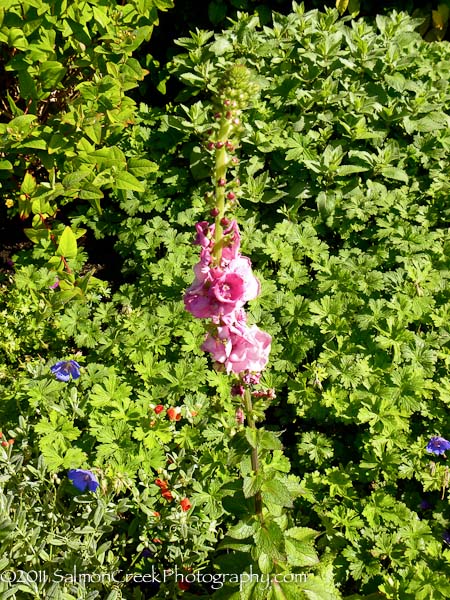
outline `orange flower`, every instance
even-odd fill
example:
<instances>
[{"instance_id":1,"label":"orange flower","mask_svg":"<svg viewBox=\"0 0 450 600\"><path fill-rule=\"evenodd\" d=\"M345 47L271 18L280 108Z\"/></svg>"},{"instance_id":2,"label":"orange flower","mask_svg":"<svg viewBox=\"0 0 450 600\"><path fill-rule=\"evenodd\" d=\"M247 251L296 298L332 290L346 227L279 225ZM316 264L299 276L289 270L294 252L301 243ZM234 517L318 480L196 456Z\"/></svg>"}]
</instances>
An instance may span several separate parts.
<instances>
[{"instance_id":1,"label":"orange flower","mask_svg":"<svg viewBox=\"0 0 450 600\"><path fill-rule=\"evenodd\" d=\"M181 408L179 407L170 407L167 411L168 418L172 421L179 421L181 418Z\"/></svg>"},{"instance_id":2,"label":"orange flower","mask_svg":"<svg viewBox=\"0 0 450 600\"><path fill-rule=\"evenodd\" d=\"M160 479L156 479L154 483L163 491L167 490L168 488L168 483L165 481Z\"/></svg>"},{"instance_id":3,"label":"orange flower","mask_svg":"<svg viewBox=\"0 0 450 600\"><path fill-rule=\"evenodd\" d=\"M188 498L183 498L180 503L180 505L183 511L188 512L191 507L192 506Z\"/></svg>"},{"instance_id":4,"label":"orange flower","mask_svg":"<svg viewBox=\"0 0 450 600\"><path fill-rule=\"evenodd\" d=\"M173 500L173 496L170 490L162 490L162 497L169 501L171 501Z\"/></svg>"}]
</instances>

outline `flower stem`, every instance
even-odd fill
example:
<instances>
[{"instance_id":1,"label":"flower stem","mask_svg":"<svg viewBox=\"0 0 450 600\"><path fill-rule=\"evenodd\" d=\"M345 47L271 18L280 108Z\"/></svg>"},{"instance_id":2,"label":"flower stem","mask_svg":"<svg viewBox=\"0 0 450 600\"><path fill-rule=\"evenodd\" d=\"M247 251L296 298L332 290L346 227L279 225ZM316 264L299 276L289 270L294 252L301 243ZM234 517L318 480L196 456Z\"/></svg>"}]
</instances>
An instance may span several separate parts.
<instances>
[{"instance_id":1,"label":"flower stem","mask_svg":"<svg viewBox=\"0 0 450 600\"><path fill-rule=\"evenodd\" d=\"M250 389L247 387L244 394L243 400L248 426L252 429L257 429L253 415L253 409ZM259 518L261 522L263 521L262 510L262 500L260 491L257 491L254 497L255 509L255 513ZM258 449L252 446L251 451L251 464L253 472L257 475L259 471L259 466Z\"/></svg>"},{"instance_id":2,"label":"flower stem","mask_svg":"<svg viewBox=\"0 0 450 600\"><path fill-rule=\"evenodd\" d=\"M225 215L225 185L222 184L226 179L227 168L229 160L225 145L231 130L231 124L229 119L222 117L219 131L217 137L217 142L223 143L222 147L216 148L214 177L215 179L215 205L218 211L215 221L214 247L212 253L213 259L216 265L220 265L223 244L221 243L223 234L223 228L221 222Z\"/></svg>"}]
</instances>

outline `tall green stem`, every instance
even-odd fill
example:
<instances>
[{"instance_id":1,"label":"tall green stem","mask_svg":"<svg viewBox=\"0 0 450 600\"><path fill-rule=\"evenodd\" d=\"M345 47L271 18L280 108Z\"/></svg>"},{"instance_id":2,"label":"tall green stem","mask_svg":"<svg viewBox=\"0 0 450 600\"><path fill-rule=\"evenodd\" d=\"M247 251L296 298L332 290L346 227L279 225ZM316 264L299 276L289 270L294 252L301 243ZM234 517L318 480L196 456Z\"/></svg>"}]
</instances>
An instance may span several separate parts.
<instances>
[{"instance_id":1,"label":"tall green stem","mask_svg":"<svg viewBox=\"0 0 450 600\"><path fill-rule=\"evenodd\" d=\"M253 415L253 409L250 389L246 388L243 399L247 422L248 426L252 429L257 429ZM251 448L251 464L253 472L257 475L259 471L259 466L258 449L253 447ZM260 491L257 491L254 497L255 507L255 512L261 521L263 520L262 511L262 500Z\"/></svg>"},{"instance_id":2,"label":"tall green stem","mask_svg":"<svg viewBox=\"0 0 450 600\"><path fill-rule=\"evenodd\" d=\"M227 119L222 117L220 128L217 138L217 142L224 144L221 148L216 148L216 156L214 176L215 178L215 205L218 211L215 222L214 248L212 253L214 262L219 266L221 257L223 244L222 242L223 228L221 222L225 215L225 184L228 162L228 157L225 144L228 139L231 129L231 122Z\"/></svg>"}]
</instances>

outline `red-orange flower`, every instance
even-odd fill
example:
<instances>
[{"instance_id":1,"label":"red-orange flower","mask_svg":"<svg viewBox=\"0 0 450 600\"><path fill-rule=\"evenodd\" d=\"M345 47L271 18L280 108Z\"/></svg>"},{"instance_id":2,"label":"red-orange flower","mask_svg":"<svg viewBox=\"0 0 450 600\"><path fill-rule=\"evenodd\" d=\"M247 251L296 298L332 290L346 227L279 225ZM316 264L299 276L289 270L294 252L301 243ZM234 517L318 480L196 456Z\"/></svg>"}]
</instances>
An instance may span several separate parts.
<instances>
[{"instance_id":1,"label":"red-orange flower","mask_svg":"<svg viewBox=\"0 0 450 600\"><path fill-rule=\"evenodd\" d=\"M168 418L172 421L179 421L181 418L181 408L179 407L170 407L167 411Z\"/></svg>"},{"instance_id":2,"label":"red-orange flower","mask_svg":"<svg viewBox=\"0 0 450 600\"><path fill-rule=\"evenodd\" d=\"M189 589L190 585L190 583L186 581L184 581L184 579L178 581L178 585L179 589L185 591Z\"/></svg>"},{"instance_id":3,"label":"red-orange flower","mask_svg":"<svg viewBox=\"0 0 450 600\"><path fill-rule=\"evenodd\" d=\"M162 491L162 497L169 501L171 501L173 500L173 496L170 490L166 490Z\"/></svg>"},{"instance_id":4,"label":"red-orange flower","mask_svg":"<svg viewBox=\"0 0 450 600\"><path fill-rule=\"evenodd\" d=\"M168 483L165 481L160 479L156 479L154 483L163 491L167 490L168 488Z\"/></svg>"},{"instance_id":5,"label":"red-orange flower","mask_svg":"<svg viewBox=\"0 0 450 600\"><path fill-rule=\"evenodd\" d=\"M155 406L154 411L156 414L160 414L164 409L164 406L160 404L156 405L158 406Z\"/></svg>"},{"instance_id":6,"label":"red-orange flower","mask_svg":"<svg viewBox=\"0 0 450 600\"><path fill-rule=\"evenodd\" d=\"M187 512L191 507L192 506L188 498L183 498L180 503L180 505L183 511Z\"/></svg>"}]
</instances>

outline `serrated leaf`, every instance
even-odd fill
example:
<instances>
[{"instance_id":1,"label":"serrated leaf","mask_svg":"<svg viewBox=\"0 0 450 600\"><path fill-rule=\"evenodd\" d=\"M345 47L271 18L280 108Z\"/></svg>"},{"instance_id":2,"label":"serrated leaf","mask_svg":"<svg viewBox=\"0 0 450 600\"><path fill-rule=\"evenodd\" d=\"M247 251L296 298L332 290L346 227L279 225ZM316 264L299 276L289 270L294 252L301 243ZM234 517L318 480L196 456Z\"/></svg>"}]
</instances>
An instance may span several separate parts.
<instances>
[{"instance_id":1,"label":"serrated leaf","mask_svg":"<svg viewBox=\"0 0 450 600\"><path fill-rule=\"evenodd\" d=\"M337 167L336 172L337 176L347 176L351 174L357 173L364 172L368 170L368 167L366 167L355 165L342 165Z\"/></svg>"},{"instance_id":2,"label":"serrated leaf","mask_svg":"<svg viewBox=\"0 0 450 600\"><path fill-rule=\"evenodd\" d=\"M227 531L227 535L234 539L245 539L254 535L255 530L255 526L243 522L239 522L239 523L232 527Z\"/></svg>"},{"instance_id":3,"label":"serrated leaf","mask_svg":"<svg viewBox=\"0 0 450 600\"><path fill-rule=\"evenodd\" d=\"M318 556L314 548L314 541L318 534L317 532L309 528L292 528L285 532L285 544L288 563L293 566L300 567L312 566L319 562Z\"/></svg>"},{"instance_id":4,"label":"serrated leaf","mask_svg":"<svg viewBox=\"0 0 450 600\"><path fill-rule=\"evenodd\" d=\"M248 498L254 496L261 489L261 485L263 480L262 475L258 473L256 476L245 477L243 484L243 492L245 497Z\"/></svg>"},{"instance_id":5,"label":"serrated leaf","mask_svg":"<svg viewBox=\"0 0 450 600\"><path fill-rule=\"evenodd\" d=\"M384 177L404 182L404 183L408 183L409 179L407 173L403 170L399 168L395 167L388 166L381 169L381 173Z\"/></svg>"},{"instance_id":6,"label":"serrated leaf","mask_svg":"<svg viewBox=\"0 0 450 600\"><path fill-rule=\"evenodd\" d=\"M273 562L271 558L266 554L262 552L258 558L258 565L262 573L266 574L270 574L272 572L273 566Z\"/></svg>"},{"instance_id":7,"label":"serrated leaf","mask_svg":"<svg viewBox=\"0 0 450 600\"><path fill-rule=\"evenodd\" d=\"M293 507L293 501L290 493L287 487L280 480L276 479L272 479L264 482L261 487L261 491L263 492L263 499L269 503L274 504L285 507Z\"/></svg>"},{"instance_id":8,"label":"serrated leaf","mask_svg":"<svg viewBox=\"0 0 450 600\"><path fill-rule=\"evenodd\" d=\"M260 528L256 532L254 537L256 545L257 552L267 554L272 560L281 560L285 559L284 550L284 536L278 524L274 522L266 522L262 523Z\"/></svg>"}]
</instances>

